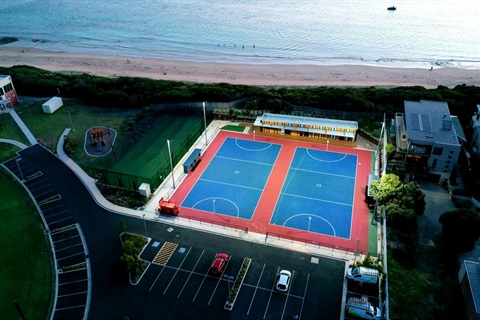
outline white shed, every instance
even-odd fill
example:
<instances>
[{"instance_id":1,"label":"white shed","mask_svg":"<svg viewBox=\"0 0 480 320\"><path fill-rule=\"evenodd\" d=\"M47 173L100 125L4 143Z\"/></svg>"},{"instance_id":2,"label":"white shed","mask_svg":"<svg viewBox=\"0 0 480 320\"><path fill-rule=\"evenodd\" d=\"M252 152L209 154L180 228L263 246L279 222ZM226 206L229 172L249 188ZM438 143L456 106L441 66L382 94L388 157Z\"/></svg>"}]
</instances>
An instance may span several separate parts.
<instances>
[{"instance_id":1,"label":"white shed","mask_svg":"<svg viewBox=\"0 0 480 320\"><path fill-rule=\"evenodd\" d=\"M56 111L58 109L63 106L63 102L61 97L52 97L52 98L43 104L42 106L44 113L52 113Z\"/></svg>"}]
</instances>

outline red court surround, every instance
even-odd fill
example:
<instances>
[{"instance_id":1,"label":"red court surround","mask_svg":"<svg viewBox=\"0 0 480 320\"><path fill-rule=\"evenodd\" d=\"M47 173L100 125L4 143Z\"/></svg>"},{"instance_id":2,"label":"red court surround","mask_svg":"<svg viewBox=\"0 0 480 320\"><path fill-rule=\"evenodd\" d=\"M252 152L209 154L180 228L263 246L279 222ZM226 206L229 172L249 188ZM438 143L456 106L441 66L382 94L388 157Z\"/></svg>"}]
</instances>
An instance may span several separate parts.
<instances>
[{"instance_id":1,"label":"red court surround","mask_svg":"<svg viewBox=\"0 0 480 320\"><path fill-rule=\"evenodd\" d=\"M358 238L359 242L359 252L367 254L368 239L369 210L365 201L365 188L367 184L371 166L371 151L328 145L328 151L357 155L357 173L355 186L351 232L351 239L346 239L269 224L291 162L297 147L325 150L325 144L262 136L256 134L255 141L269 142L282 145L282 147L251 220L247 220L188 208L180 207L179 217L212 221L221 224L228 223L239 227L246 228L250 231L263 234L270 233L280 234L288 238L292 237L307 241L321 244L330 247L336 247L340 250L348 248L349 251L356 251ZM178 204L182 203L227 137L252 140L254 135L221 130L202 155L202 159L194 171L190 172L179 186L170 199Z\"/></svg>"}]
</instances>

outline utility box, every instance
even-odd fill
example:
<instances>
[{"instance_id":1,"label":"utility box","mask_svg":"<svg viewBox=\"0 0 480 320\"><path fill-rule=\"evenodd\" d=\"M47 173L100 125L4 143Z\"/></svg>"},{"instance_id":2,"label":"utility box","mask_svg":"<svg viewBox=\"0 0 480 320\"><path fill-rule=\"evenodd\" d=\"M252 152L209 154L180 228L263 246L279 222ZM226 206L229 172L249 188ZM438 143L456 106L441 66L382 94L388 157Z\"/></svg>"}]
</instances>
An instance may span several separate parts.
<instances>
[{"instance_id":1,"label":"utility box","mask_svg":"<svg viewBox=\"0 0 480 320\"><path fill-rule=\"evenodd\" d=\"M147 198L149 197L151 193L150 184L146 183L142 183L138 189L140 194L145 197Z\"/></svg>"},{"instance_id":2,"label":"utility box","mask_svg":"<svg viewBox=\"0 0 480 320\"><path fill-rule=\"evenodd\" d=\"M42 105L42 106L44 113L53 113L61 107L63 106L63 102L61 97L53 97Z\"/></svg>"}]
</instances>

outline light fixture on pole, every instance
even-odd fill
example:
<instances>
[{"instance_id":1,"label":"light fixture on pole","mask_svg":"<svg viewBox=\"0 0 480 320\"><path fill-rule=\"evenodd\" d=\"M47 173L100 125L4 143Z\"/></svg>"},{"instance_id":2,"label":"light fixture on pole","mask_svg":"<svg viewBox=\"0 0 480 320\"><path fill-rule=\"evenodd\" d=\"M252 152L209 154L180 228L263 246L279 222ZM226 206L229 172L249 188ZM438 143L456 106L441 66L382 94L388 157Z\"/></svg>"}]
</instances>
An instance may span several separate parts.
<instances>
[{"instance_id":1,"label":"light fixture on pole","mask_svg":"<svg viewBox=\"0 0 480 320\"><path fill-rule=\"evenodd\" d=\"M203 102L203 107L204 119L204 123L205 133L206 147L208 144L207 134L206 117L206 109L205 111L206 106L206 102Z\"/></svg>"},{"instance_id":2,"label":"light fixture on pole","mask_svg":"<svg viewBox=\"0 0 480 320\"><path fill-rule=\"evenodd\" d=\"M16 163L20 173L20 175L22 182L26 180L24 179L22 171L20 166L19 163L22 159L23 158L17 158L16 161Z\"/></svg>"},{"instance_id":3,"label":"light fixture on pole","mask_svg":"<svg viewBox=\"0 0 480 320\"><path fill-rule=\"evenodd\" d=\"M146 237L148 237L147 226L146 228L145 214L143 214L143 219L145 231Z\"/></svg>"},{"instance_id":4,"label":"light fixture on pole","mask_svg":"<svg viewBox=\"0 0 480 320\"><path fill-rule=\"evenodd\" d=\"M359 249L360 238L359 240L358 238L356 239L357 243L356 250L354 256L354 266L356 262L357 255L359 255L358 249Z\"/></svg>"},{"instance_id":5,"label":"light fixture on pole","mask_svg":"<svg viewBox=\"0 0 480 320\"><path fill-rule=\"evenodd\" d=\"M171 172L173 187L175 190L175 187L174 172L172 156L170 146L170 140L167 140L168 151L170 160L171 168Z\"/></svg>"}]
</instances>

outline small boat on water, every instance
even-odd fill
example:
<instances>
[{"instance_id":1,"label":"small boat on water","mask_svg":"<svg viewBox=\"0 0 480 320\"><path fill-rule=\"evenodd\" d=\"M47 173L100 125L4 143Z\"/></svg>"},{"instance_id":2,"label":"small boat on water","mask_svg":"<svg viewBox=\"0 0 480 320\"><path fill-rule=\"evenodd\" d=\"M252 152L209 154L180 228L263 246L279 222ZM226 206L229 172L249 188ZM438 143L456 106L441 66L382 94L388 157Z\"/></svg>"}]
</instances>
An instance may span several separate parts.
<instances>
[{"instance_id":1,"label":"small boat on water","mask_svg":"<svg viewBox=\"0 0 480 320\"><path fill-rule=\"evenodd\" d=\"M390 6L392 7L388 7L387 10L394 11L396 10L396 7L394 6Z\"/></svg>"}]
</instances>

